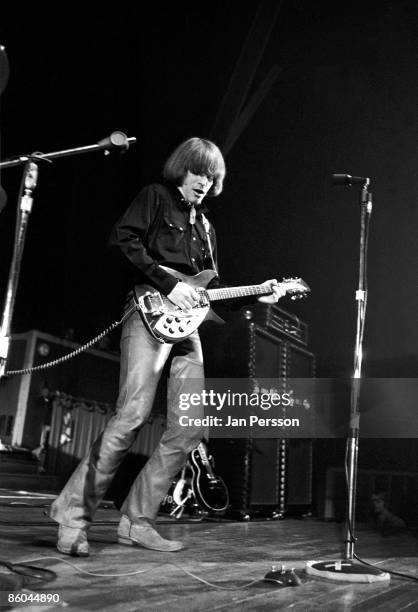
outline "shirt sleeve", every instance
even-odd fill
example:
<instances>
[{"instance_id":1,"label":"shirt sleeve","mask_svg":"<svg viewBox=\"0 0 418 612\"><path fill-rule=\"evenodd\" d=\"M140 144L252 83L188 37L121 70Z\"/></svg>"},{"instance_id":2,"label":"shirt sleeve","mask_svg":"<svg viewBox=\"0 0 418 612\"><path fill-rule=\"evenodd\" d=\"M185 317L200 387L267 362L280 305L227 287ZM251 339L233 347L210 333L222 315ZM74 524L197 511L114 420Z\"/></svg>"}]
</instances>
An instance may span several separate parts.
<instances>
[{"instance_id":1,"label":"shirt sleeve","mask_svg":"<svg viewBox=\"0 0 418 612\"><path fill-rule=\"evenodd\" d=\"M177 279L163 269L148 253L145 245L148 232L157 215L159 206L161 205L160 196L152 185L141 190L130 206L115 225L110 236L109 245L118 248L134 267L149 279L154 286L167 296L177 283Z\"/></svg>"}]
</instances>

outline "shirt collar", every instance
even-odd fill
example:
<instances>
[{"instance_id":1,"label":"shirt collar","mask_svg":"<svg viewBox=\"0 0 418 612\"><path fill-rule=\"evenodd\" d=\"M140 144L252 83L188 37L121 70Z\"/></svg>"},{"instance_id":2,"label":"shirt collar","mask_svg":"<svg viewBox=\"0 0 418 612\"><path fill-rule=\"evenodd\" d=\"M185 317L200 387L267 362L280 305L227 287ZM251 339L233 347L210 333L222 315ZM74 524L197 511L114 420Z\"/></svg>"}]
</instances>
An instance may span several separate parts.
<instances>
[{"instance_id":1,"label":"shirt collar","mask_svg":"<svg viewBox=\"0 0 418 612\"><path fill-rule=\"evenodd\" d=\"M190 203L186 201L182 194L176 185L168 182L166 185L173 197L176 203L182 210L187 211L190 209ZM196 206L196 212L197 216L207 213L209 208L203 203Z\"/></svg>"}]
</instances>

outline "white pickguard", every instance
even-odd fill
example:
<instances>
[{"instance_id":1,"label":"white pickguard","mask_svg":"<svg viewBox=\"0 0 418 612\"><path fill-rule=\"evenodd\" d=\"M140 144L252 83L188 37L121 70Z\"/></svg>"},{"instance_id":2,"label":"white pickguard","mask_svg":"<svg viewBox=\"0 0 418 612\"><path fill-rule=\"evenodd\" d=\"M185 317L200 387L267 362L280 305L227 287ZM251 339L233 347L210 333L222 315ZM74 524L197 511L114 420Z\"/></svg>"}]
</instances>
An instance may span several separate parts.
<instances>
[{"instance_id":1,"label":"white pickguard","mask_svg":"<svg viewBox=\"0 0 418 612\"><path fill-rule=\"evenodd\" d=\"M159 319L154 325L154 330L165 339L175 341L186 337L196 330L206 317L209 310L209 306L205 307L198 307L185 311L178 310L170 312L166 314L160 315Z\"/></svg>"}]
</instances>

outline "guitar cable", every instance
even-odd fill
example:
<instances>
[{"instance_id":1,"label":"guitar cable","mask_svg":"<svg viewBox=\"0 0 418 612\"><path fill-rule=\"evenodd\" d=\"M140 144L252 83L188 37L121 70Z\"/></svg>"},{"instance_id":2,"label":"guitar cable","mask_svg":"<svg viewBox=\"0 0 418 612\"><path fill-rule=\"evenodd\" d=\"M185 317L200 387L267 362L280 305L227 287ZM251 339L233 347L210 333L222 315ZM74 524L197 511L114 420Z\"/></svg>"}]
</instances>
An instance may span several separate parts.
<instances>
[{"instance_id":1,"label":"guitar cable","mask_svg":"<svg viewBox=\"0 0 418 612\"><path fill-rule=\"evenodd\" d=\"M9 370L5 372L5 376L13 376L27 374L56 366L69 360L77 356L88 349L123 323L132 313L138 309L136 304L129 308L119 321L115 321L95 337L77 349L55 360L33 367L16 370Z\"/></svg>"},{"instance_id":2,"label":"guitar cable","mask_svg":"<svg viewBox=\"0 0 418 612\"><path fill-rule=\"evenodd\" d=\"M46 556L20 562L15 565L26 566L35 562L47 560L55 560L67 564L80 573L96 577L124 577L145 574L153 570L157 570L165 566L171 566L177 568L187 575L209 586L218 590L233 591L244 589L249 587L257 583L262 583L262 579L258 578L257 579L238 587L223 587L210 582L200 577L179 565L175 563L169 562L163 563L147 569L114 574L112 573L104 573L88 571L64 559L54 556Z\"/></svg>"},{"instance_id":3,"label":"guitar cable","mask_svg":"<svg viewBox=\"0 0 418 612\"><path fill-rule=\"evenodd\" d=\"M84 569L62 558L54 556L46 556L20 562L16 564L10 564L11 566L15 565L21 567L29 567L33 572L38 568L32 564L39 561L52 560L61 562L71 567L80 573L99 578L104 577L109 577L113 578L133 576L149 573L154 570L158 570L165 566L171 566L176 568L196 580L208 586L217 590L228 591L236 591L243 590L257 584L265 586L261 577L239 586L229 587L218 585L198 576L194 573L175 563L171 562L164 563L145 569L119 573L116 574L112 573L92 572ZM389 570L385 570L398 577L414 581L418 581L416 577L406 574ZM359 561L373 567L375 566L361 560L356 557ZM40 571L48 572L43 568L39 568Z\"/></svg>"}]
</instances>

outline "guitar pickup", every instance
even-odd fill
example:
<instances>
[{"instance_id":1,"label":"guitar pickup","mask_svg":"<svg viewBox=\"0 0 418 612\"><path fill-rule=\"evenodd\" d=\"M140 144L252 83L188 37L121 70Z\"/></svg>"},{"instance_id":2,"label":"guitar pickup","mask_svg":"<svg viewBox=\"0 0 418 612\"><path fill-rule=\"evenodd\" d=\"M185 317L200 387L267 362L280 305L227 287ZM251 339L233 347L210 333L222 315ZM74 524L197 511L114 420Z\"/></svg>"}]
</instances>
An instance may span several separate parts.
<instances>
[{"instance_id":1,"label":"guitar pickup","mask_svg":"<svg viewBox=\"0 0 418 612\"><path fill-rule=\"evenodd\" d=\"M199 297L199 307L204 307L209 305L209 298L207 292L203 289L199 290L198 289Z\"/></svg>"}]
</instances>

